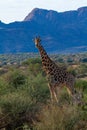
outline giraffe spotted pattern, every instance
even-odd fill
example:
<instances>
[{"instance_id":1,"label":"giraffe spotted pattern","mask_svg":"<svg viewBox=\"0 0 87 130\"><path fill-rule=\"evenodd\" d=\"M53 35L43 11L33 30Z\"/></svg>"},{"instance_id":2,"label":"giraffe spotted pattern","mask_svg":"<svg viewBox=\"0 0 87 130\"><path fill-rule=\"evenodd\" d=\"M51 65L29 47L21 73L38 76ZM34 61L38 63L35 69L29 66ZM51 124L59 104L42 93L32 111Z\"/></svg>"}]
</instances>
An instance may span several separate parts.
<instances>
[{"instance_id":1,"label":"giraffe spotted pattern","mask_svg":"<svg viewBox=\"0 0 87 130\"><path fill-rule=\"evenodd\" d=\"M66 67L59 67L59 66L55 64L55 62L50 59L45 50L41 44L41 40L40 37L36 37L35 40L35 44L39 51L41 56L43 68L47 75L48 83L49 90L50 90L51 97L52 101L54 97L58 103L57 93L56 88L58 88L58 91L65 86L66 86L67 89L69 94L72 96L76 103L77 102L79 103L81 100L81 95L78 93L76 91L74 87L75 82L75 78L72 74L67 71L68 70L64 68Z\"/></svg>"}]
</instances>

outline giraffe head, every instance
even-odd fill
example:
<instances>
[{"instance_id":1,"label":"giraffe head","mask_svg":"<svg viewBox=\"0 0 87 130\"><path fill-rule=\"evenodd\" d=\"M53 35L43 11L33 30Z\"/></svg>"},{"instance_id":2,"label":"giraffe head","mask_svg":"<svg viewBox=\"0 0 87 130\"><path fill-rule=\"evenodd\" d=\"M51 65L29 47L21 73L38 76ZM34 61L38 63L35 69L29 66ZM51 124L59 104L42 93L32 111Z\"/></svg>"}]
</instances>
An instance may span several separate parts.
<instances>
[{"instance_id":1,"label":"giraffe head","mask_svg":"<svg viewBox=\"0 0 87 130\"><path fill-rule=\"evenodd\" d=\"M40 37L35 37L34 41L36 46L38 47L39 46L41 41Z\"/></svg>"}]
</instances>

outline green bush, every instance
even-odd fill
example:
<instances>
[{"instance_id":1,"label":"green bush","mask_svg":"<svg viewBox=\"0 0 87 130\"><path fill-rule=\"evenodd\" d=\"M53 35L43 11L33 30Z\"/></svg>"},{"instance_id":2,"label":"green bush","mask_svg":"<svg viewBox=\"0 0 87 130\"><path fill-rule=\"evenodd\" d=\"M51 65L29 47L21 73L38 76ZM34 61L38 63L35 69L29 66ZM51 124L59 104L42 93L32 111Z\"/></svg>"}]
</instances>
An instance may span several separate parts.
<instances>
[{"instance_id":1,"label":"green bush","mask_svg":"<svg viewBox=\"0 0 87 130\"><path fill-rule=\"evenodd\" d=\"M40 111L42 105L40 104L46 103L46 102L49 98L49 91L47 85L46 80L43 76L42 73L40 73L36 76L32 74L33 75L29 75L25 81L26 82L21 83L21 87L18 86L20 86L20 82L15 83L17 84L14 84L15 78L16 80L17 81L17 76L19 76L20 78L20 73L17 72L19 71L15 71L10 73L9 74L5 76L9 77L8 87L10 84L9 90L7 86L8 93L3 93L1 97L0 98L0 108L1 112L5 118L5 115L9 115L6 118L6 120L10 120L9 121L11 128L12 129L19 127L23 128L24 124L27 124L29 128L31 127L33 123L37 121L37 116ZM23 120L20 119L24 118L23 119ZM18 80L19 81L19 78Z\"/></svg>"},{"instance_id":2,"label":"green bush","mask_svg":"<svg viewBox=\"0 0 87 130\"><path fill-rule=\"evenodd\" d=\"M5 78L9 85L14 87L15 88L20 87L20 86L25 84L26 80L27 77L19 70L13 70L15 71L8 72L8 73L5 77Z\"/></svg>"},{"instance_id":3,"label":"green bush","mask_svg":"<svg viewBox=\"0 0 87 130\"><path fill-rule=\"evenodd\" d=\"M77 80L75 86L77 88L80 90L82 90L84 93L86 91L87 93L87 81L83 80Z\"/></svg>"},{"instance_id":4,"label":"green bush","mask_svg":"<svg viewBox=\"0 0 87 130\"><path fill-rule=\"evenodd\" d=\"M33 64L33 65L37 63L39 64L43 64L41 63L41 59L39 58L33 58L29 59L23 62L22 64L24 65L28 65Z\"/></svg>"},{"instance_id":5,"label":"green bush","mask_svg":"<svg viewBox=\"0 0 87 130\"><path fill-rule=\"evenodd\" d=\"M1 112L3 116L2 120L4 123L6 119L8 121L6 122L8 126L10 123L10 126L14 129L20 126L23 127L23 124L26 123L30 126L31 125L33 124L32 120L36 120L37 118L36 119L36 114L37 114L39 109L36 103L37 102L32 101L31 97L24 92L23 91L19 92L18 93L16 92L7 94L1 97L0 102L0 106ZM20 121L20 125L19 123ZM0 125L1 127L1 123Z\"/></svg>"},{"instance_id":6,"label":"green bush","mask_svg":"<svg viewBox=\"0 0 87 130\"><path fill-rule=\"evenodd\" d=\"M8 85L6 81L1 77L0 78L0 96L8 92L8 86L7 88Z\"/></svg>"},{"instance_id":7,"label":"green bush","mask_svg":"<svg viewBox=\"0 0 87 130\"><path fill-rule=\"evenodd\" d=\"M42 103L47 101L48 100L50 95L49 91L45 77L43 77L42 73L40 73L36 76L32 75L28 77L28 78L24 87L24 89L28 90L25 92L28 93L32 98L32 100L35 99L37 103L38 102L42 102Z\"/></svg>"}]
</instances>

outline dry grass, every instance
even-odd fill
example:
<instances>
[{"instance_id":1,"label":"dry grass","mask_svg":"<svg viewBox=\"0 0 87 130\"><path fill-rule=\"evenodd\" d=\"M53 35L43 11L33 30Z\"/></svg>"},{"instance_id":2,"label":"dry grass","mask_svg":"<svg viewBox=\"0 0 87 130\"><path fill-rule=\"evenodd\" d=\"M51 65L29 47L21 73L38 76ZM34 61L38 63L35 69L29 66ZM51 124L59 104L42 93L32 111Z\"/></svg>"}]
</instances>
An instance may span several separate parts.
<instances>
[{"instance_id":1,"label":"dry grass","mask_svg":"<svg viewBox=\"0 0 87 130\"><path fill-rule=\"evenodd\" d=\"M40 121L37 125L36 129L39 130L85 130L87 129L87 125L85 120L82 119L80 110L78 110L76 106L69 105L65 105L61 106L61 107L56 104L57 105L53 105L49 104L50 105L45 106L40 114Z\"/></svg>"}]
</instances>

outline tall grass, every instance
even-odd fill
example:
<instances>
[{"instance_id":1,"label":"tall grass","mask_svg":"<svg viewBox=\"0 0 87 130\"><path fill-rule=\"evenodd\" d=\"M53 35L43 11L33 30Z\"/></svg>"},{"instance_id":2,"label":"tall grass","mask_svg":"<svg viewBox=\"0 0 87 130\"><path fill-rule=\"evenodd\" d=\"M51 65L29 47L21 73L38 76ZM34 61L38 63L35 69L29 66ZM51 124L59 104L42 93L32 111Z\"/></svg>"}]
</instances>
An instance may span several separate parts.
<instances>
[{"instance_id":1,"label":"tall grass","mask_svg":"<svg viewBox=\"0 0 87 130\"><path fill-rule=\"evenodd\" d=\"M50 105L45 106L40 114L40 122L36 124L36 130L86 130L87 128L86 119L83 119L82 115L82 113L83 115L82 110L77 109L77 107L76 106L68 105L64 105L60 107L59 106L50 104Z\"/></svg>"}]
</instances>

